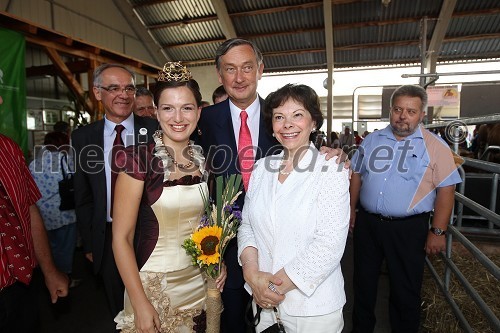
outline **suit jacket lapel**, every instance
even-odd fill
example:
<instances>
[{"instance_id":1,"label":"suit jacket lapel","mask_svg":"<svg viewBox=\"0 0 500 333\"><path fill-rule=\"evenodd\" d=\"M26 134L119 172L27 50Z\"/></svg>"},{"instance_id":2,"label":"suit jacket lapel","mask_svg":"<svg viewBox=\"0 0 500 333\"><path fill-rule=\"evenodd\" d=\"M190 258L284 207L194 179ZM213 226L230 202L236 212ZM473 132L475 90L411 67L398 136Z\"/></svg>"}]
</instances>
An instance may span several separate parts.
<instances>
[{"instance_id":1,"label":"suit jacket lapel","mask_svg":"<svg viewBox=\"0 0 500 333\"><path fill-rule=\"evenodd\" d=\"M104 144L104 118L96 123L96 125L94 129L94 134L90 139L92 144L96 144L98 146L102 148L102 150L98 153L103 156L98 156L104 158L103 154Z\"/></svg>"},{"instance_id":2,"label":"suit jacket lapel","mask_svg":"<svg viewBox=\"0 0 500 333\"><path fill-rule=\"evenodd\" d=\"M96 160L104 162L104 159L109 157L104 156L104 125L105 121L102 119L96 123L93 134L90 139L91 140L91 144L95 145L96 156ZM96 174L97 181L99 190L102 194L102 198L106 198L105 197L107 191L106 186L106 176L104 163L101 171Z\"/></svg>"},{"instance_id":3,"label":"suit jacket lapel","mask_svg":"<svg viewBox=\"0 0 500 333\"><path fill-rule=\"evenodd\" d=\"M237 147L236 142L234 135L234 130L232 122L231 114L229 106L229 100L227 100L223 103L227 103L227 107L222 108L217 114L217 121L216 123L220 130L216 134L218 138L218 143L223 143L228 145L233 151L237 151Z\"/></svg>"},{"instance_id":4,"label":"suit jacket lapel","mask_svg":"<svg viewBox=\"0 0 500 333\"><path fill-rule=\"evenodd\" d=\"M149 133L146 127L143 123L142 118L134 114L134 143L135 145L139 144L143 144L148 142L148 137L152 135L153 135L153 133ZM142 128L143 128L147 131L144 133L140 133Z\"/></svg>"}]
</instances>

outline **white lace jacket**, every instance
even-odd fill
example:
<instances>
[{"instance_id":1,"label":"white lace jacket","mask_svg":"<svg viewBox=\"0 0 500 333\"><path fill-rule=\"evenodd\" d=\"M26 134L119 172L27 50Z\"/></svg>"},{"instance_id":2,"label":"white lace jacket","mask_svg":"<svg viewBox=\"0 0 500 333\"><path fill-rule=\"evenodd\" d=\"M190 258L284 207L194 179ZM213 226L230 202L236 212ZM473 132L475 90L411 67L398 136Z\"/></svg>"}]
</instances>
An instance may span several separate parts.
<instances>
[{"instance_id":1,"label":"white lace jacket","mask_svg":"<svg viewBox=\"0 0 500 333\"><path fill-rule=\"evenodd\" d=\"M243 210L243 220L238 232L238 259L245 247L252 246L258 249L259 270L274 273L283 268L298 288L287 293L282 307L288 315L299 316L310 316L328 314L343 307L345 303L344 283L340 263L345 246L349 222L349 188L348 171L335 162L336 158L326 161L324 155L320 155L312 145L299 164L300 171L293 171L282 185L278 181L278 172L282 155L269 156L258 161L252 174ZM252 292L247 284L247 291Z\"/></svg>"}]
</instances>

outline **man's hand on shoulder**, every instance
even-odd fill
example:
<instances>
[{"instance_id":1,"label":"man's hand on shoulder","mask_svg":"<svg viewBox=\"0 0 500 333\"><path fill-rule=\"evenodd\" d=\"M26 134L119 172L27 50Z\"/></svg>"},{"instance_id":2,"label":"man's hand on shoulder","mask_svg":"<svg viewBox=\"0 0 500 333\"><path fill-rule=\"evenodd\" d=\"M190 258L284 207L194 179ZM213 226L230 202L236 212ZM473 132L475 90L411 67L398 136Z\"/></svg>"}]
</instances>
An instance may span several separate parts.
<instances>
[{"instance_id":1,"label":"man's hand on shoulder","mask_svg":"<svg viewBox=\"0 0 500 333\"><path fill-rule=\"evenodd\" d=\"M345 154L343 150L339 148L332 148L324 146L323 145L320 149L320 153L322 154L326 154L326 160L328 160L332 158L333 157L338 156L338 158L336 162L339 164L343 162L344 162L344 168L347 169L350 167L350 161L347 154Z\"/></svg>"}]
</instances>

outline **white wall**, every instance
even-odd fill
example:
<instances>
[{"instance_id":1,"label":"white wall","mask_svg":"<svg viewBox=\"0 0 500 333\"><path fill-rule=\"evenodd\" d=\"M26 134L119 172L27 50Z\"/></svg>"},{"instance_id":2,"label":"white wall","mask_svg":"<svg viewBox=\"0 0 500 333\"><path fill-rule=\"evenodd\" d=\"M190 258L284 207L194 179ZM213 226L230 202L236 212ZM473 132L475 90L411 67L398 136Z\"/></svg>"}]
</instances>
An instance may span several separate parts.
<instances>
[{"instance_id":1,"label":"white wall","mask_svg":"<svg viewBox=\"0 0 500 333\"><path fill-rule=\"evenodd\" d=\"M216 70L215 65L210 65L212 66L194 67L188 68L191 70L193 77L198 83L200 86L200 90L202 94L203 100L209 101L213 105L212 99L212 95L214 90L220 85L217 74Z\"/></svg>"}]
</instances>

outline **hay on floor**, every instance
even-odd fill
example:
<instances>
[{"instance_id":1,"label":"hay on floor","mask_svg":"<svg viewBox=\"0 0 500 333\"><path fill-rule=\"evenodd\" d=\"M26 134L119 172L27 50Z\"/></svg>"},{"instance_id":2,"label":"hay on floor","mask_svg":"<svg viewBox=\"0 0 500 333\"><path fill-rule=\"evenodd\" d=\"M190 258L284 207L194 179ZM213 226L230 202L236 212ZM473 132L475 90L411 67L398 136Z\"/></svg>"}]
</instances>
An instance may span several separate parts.
<instances>
[{"instance_id":1,"label":"hay on floor","mask_svg":"<svg viewBox=\"0 0 500 333\"><path fill-rule=\"evenodd\" d=\"M422 289L422 299L423 317L422 322L423 332L438 333L448 332L447 333L463 332L450 307L427 267L426 267ZM470 254L461 251L452 253L452 260L489 307L490 307L497 317L500 318L500 282L495 278ZM487 320L476 304L469 296L452 272L450 286L450 293L472 328L476 332L487 333L494 332ZM444 261L435 255L429 258L440 277L444 277ZM500 255L496 254L487 256L498 266L500 266Z\"/></svg>"}]
</instances>

